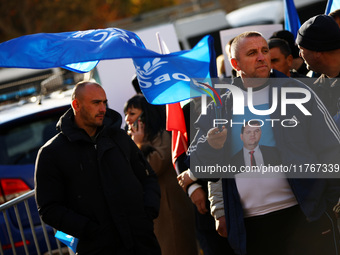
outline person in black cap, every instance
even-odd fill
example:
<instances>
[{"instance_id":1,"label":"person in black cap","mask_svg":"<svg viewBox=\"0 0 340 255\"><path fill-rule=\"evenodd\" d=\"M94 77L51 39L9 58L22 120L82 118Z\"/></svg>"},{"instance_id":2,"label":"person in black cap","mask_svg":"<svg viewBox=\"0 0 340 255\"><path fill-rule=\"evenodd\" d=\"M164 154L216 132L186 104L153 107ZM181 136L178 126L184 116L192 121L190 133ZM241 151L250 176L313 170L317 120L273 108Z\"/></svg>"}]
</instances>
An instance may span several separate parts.
<instances>
[{"instance_id":1,"label":"person in black cap","mask_svg":"<svg viewBox=\"0 0 340 255\"><path fill-rule=\"evenodd\" d=\"M312 87L328 109L329 113L336 118L340 113L340 28L332 17L325 15L317 15L306 21L300 28L297 35L296 42L300 50L300 56L304 59L308 69L312 70L315 72L322 74L314 83Z\"/></svg>"}]
</instances>

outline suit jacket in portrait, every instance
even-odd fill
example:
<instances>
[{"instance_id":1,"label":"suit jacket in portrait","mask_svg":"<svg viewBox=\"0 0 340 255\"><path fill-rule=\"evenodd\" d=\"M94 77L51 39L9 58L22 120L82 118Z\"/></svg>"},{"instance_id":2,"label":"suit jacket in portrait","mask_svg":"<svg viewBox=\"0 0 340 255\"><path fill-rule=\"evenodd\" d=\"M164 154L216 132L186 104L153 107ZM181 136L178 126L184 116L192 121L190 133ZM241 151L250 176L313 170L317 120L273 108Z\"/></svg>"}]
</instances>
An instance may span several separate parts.
<instances>
[{"instance_id":1,"label":"suit jacket in portrait","mask_svg":"<svg viewBox=\"0 0 340 255\"><path fill-rule=\"evenodd\" d=\"M269 165L273 166L275 165L279 165L281 164L281 160L279 152L277 148L271 146L259 145L260 150L262 154L264 162L264 165L268 166ZM245 166L243 147L239 152L234 155L231 160L231 165L236 167Z\"/></svg>"}]
</instances>

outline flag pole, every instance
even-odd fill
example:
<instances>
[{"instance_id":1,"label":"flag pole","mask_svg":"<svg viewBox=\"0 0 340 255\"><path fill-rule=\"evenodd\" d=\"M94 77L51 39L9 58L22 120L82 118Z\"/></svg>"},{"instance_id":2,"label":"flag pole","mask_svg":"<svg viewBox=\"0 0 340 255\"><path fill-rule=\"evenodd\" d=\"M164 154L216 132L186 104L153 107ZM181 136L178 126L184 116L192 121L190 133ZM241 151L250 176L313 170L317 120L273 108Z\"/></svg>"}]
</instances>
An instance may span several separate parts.
<instances>
[{"instance_id":1,"label":"flag pole","mask_svg":"<svg viewBox=\"0 0 340 255\"><path fill-rule=\"evenodd\" d=\"M175 168L174 156L175 158L175 152L179 147L181 142L183 147L186 152L188 148L186 139L185 139L184 135L182 135L180 130L171 130L172 132L172 136L174 136L174 132L176 131L177 135L175 143L173 137L172 140L172 157L174 166ZM159 32L156 32L157 44L158 42L159 49L161 54L169 54L170 52L167 46L163 40L162 40ZM167 110L167 123L168 121L169 111L170 107L168 103L166 106ZM181 109L180 103L174 103L178 105L175 107L180 107Z\"/></svg>"}]
</instances>

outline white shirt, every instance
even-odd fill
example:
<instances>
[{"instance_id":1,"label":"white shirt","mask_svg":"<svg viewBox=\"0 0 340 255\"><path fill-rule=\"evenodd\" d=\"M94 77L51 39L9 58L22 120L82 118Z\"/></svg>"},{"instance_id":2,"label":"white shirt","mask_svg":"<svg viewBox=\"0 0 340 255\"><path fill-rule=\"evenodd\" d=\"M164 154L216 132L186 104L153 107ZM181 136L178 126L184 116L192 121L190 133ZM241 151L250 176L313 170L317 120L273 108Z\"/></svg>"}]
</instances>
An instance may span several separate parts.
<instances>
[{"instance_id":1,"label":"white shirt","mask_svg":"<svg viewBox=\"0 0 340 255\"><path fill-rule=\"evenodd\" d=\"M244 216L247 217L262 215L279 210L291 207L297 204L297 202L294 195L284 174L285 173L275 173L275 177L273 174L262 174L262 172L253 172L249 173L243 173L235 175L236 184L244 211ZM254 155L257 166L264 165L263 155L258 145L254 150ZM251 166L250 161L250 150L243 148L243 151L245 166Z\"/></svg>"}]
</instances>

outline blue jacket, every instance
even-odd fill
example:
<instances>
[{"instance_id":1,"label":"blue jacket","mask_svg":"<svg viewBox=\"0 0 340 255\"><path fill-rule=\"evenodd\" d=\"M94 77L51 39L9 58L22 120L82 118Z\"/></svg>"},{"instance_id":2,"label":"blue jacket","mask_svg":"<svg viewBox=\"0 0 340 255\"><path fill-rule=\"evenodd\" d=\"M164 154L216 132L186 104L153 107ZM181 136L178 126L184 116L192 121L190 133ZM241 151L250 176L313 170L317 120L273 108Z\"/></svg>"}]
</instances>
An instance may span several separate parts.
<instances>
[{"instance_id":1,"label":"blue jacket","mask_svg":"<svg viewBox=\"0 0 340 255\"><path fill-rule=\"evenodd\" d=\"M278 88L278 108L270 115L271 119L295 119L299 123L296 127L286 128L281 125L273 125L273 132L283 165L303 166L302 171L305 171L306 164L325 164L339 167L340 161L340 137L338 128L320 100L311 90L311 99L302 105L312 114L306 117L295 105L287 105L287 111L285 116L281 116L281 88L288 87L308 88L302 83L274 70L270 77L279 79L270 79L269 84L271 88ZM303 178L289 178L288 181L301 209L310 221L317 220L328 209L332 208L340 198L340 179ZM207 108L207 114L200 116L196 123L198 130L194 140L189 149L191 170L197 165L226 165L231 162L227 155L230 141L228 137L222 149L212 149L208 143L206 137L208 130L213 127L212 123L215 116L215 107L212 102ZM243 219L243 211L236 185L234 178L222 179L224 204L229 243L237 254L246 254L246 232ZM228 120L232 118L233 111L232 102L232 93L228 92L222 96L222 118ZM291 93L287 96L292 99L301 97L301 93ZM242 80L239 78L234 80L234 85L243 87ZM272 104L272 94L270 93L269 104Z\"/></svg>"}]
</instances>

